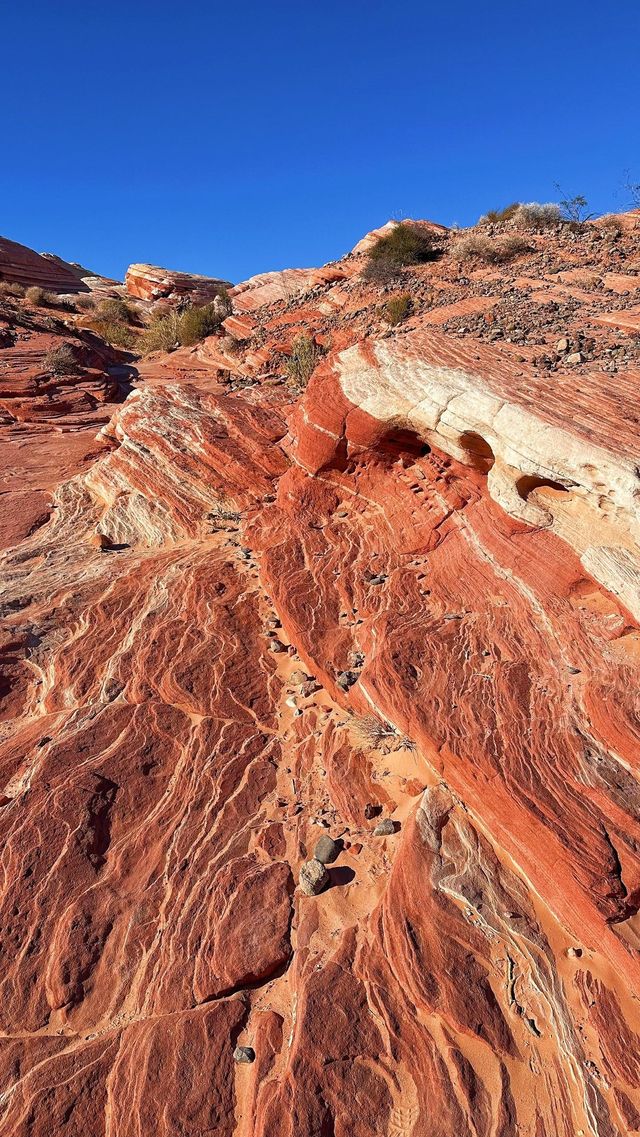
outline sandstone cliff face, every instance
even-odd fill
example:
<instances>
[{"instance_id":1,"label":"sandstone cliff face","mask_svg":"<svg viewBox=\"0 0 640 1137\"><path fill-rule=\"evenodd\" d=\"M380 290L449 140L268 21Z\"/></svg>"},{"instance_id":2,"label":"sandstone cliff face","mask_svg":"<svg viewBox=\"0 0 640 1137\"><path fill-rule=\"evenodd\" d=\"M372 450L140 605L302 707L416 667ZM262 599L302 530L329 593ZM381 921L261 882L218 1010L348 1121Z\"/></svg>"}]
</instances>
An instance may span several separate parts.
<instances>
[{"instance_id":1,"label":"sandstone cliff face","mask_svg":"<svg viewBox=\"0 0 640 1137\"><path fill-rule=\"evenodd\" d=\"M279 287L255 305L242 302L256 288L239 286L224 336L139 366L134 391L92 424L93 454L69 449L62 465L51 439L75 440L78 426L71 406L30 433L23 468L48 473L52 509L45 524L15 535L3 553L1 942L3 969L0 1133L120 1136L210 1133L262 1137L542 1137L619 1137L640 1130L640 886L637 501L636 346L629 320L638 294L637 231L627 219L613 244L594 227L576 237L548 234L512 269L456 268L446 259L408 274L415 313L392 332L380 319L381 289L360 280L361 250L287 295ZM325 891L309 898L296 887L299 871L325 832L344 842ZM284 383L283 355L302 328L324 353L305 392ZM558 283L557 269L602 279L616 267L628 288ZM253 1048L255 1062L234 1062L235 1045ZM373 836L380 818L392 818L394 833ZM2 442L19 446L14 415ZM581 335L581 361L566 362Z\"/></svg>"}]
</instances>

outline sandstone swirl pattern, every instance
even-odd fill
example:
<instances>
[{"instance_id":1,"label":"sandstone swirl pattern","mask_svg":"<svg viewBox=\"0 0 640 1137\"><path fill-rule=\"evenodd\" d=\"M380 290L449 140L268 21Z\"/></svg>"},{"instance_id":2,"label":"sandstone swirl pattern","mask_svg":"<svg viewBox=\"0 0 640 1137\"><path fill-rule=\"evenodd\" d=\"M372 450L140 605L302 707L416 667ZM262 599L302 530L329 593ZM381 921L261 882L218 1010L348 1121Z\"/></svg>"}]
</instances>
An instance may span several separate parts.
<instances>
[{"instance_id":1,"label":"sandstone swirl pattern","mask_svg":"<svg viewBox=\"0 0 640 1137\"><path fill-rule=\"evenodd\" d=\"M93 460L59 479L49 520L2 553L2 727L0 801L0 1134L99 1137L374 1137L619 1137L640 1130L639 924L640 884L638 630L628 607L635 569L634 441L621 416L617 447L606 445L610 407L592 436L552 391L542 414L529 399L526 436L512 435L513 376L491 349L479 347L473 361L420 327L372 347L335 345L296 407L281 386L247 386L232 392L191 352L156 362L104 427ZM300 867L327 830L345 841L327 891L310 899L294 888ZM361 745L351 716L376 715L398 732L388 750ZM396 821L394 836L373 838L368 802ZM255 1063L234 1064L236 1043L255 1049ZM602 477L589 468L588 445L598 446ZM442 409L434 368L451 385ZM293 669L317 678L301 691ZM548 425L556 445L543 450Z\"/></svg>"}]
</instances>

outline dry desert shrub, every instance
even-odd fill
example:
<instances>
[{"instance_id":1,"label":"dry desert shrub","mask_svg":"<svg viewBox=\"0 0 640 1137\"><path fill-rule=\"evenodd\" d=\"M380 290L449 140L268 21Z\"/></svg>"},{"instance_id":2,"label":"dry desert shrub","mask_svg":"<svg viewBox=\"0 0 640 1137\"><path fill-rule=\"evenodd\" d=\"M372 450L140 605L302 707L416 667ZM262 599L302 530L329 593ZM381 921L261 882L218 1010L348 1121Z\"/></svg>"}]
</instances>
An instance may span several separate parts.
<instances>
[{"instance_id":1,"label":"dry desert shrub","mask_svg":"<svg viewBox=\"0 0 640 1137\"><path fill-rule=\"evenodd\" d=\"M351 733L358 745L364 748L377 748L385 743L393 740L396 736L395 731L387 723L373 715L357 716L350 725Z\"/></svg>"},{"instance_id":2,"label":"dry desert shrub","mask_svg":"<svg viewBox=\"0 0 640 1137\"><path fill-rule=\"evenodd\" d=\"M91 323L92 329L103 339L111 345L125 349L134 349L139 338L136 334L127 324L121 323L115 320L103 319L97 319Z\"/></svg>"},{"instance_id":3,"label":"dry desert shrub","mask_svg":"<svg viewBox=\"0 0 640 1137\"><path fill-rule=\"evenodd\" d=\"M477 223L479 227L488 225L501 224L509 221L519 209L521 203L514 202L499 210L491 210L479 218Z\"/></svg>"},{"instance_id":4,"label":"dry desert shrub","mask_svg":"<svg viewBox=\"0 0 640 1137\"><path fill-rule=\"evenodd\" d=\"M137 321L137 313L135 309L125 301L118 297L108 297L101 300L97 306L97 314L100 319L109 323L122 324L122 323L129 324Z\"/></svg>"},{"instance_id":5,"label":"dry desert shrub","mask_svg":"<svg viewBox=\"0 0 640 1137\"><path fill-rule=\"evenodd\" d=\"M170 351L179 346L192 346L218 330L231 309L230 299L225 289L221 288L215 299L206 305L186 307L180 311L175 309L153 317L148 327L140 338L140 348L144 354L154 351Z\"/></svg>"},{"instance_id":6,"label":"dry desert shrub","mask_svg":"<svg viewBox=\"0 0 640 1137\"><path fill-rule=\"evenodd\" d=\"M531 202L529 203L521 203L511 216L510 223L513 228L531 231L538 231L556 226L562 221L560 206L556 203L541 203Z\"/></svg>"},{"instance_id":7,"label":"dry desert shrub","mask_svg":"<svg viewBox=\"0 0 640 1137\"><path fill-rule=\"evenodd\" d=\"M301 332L293 340L291 353L286 364L289 384L302 388L306 387L316 365L319 353L314 340L308 335Z\"/></svg>"},{"instance_id":8,"label":"dry desert shrub","mask_svg":"<svg viewBox=\"0 0 640 1137\"><path fill-rule=\"evenodd\" d=\"M461 264L473 258L487 264L503 264L531 250L529 243L523 238L515 234L511 234L496 238L492 238L483 234L472 232L458 239L451 249L451 257Z\"/></svg>"},{"instance_id":9,"label":"dry desert shrub","mask_svg":"<svg viewBox=\"0 0 640 1137\"><path fill-rule=\"evenodd\" d=\"M6 297L23 298L25 295L25 290L24 286L18 283L0 281L0 297Z\"/></svg>"},{"instance_id":10,"label":"dry desert shrub","mask_svg":"<svg viewBox=\"0 0 640 1137\"><path fill-rule=\"evenodd\" d=\"M623 227L618 216L614 214L608 214L601 217L598 221L598 226L612 236L620 236L623 231Z\"/></svg>"},{"instance_id":11,"label":"dry desert shrub","mask_svg":"<svg viewBox=\"0 0 640 1137\"><path fill-rule=\"evenodd\" d=\"M89 293L80 293L75 298L75 304L77 309L84 310L91 310L95 308L96 304L94 296Z\"/></svg>"},{"instance_id":12,"label":"dry desert shrub","mask_svg":"<svg viewBox=\"0 0 640 1137\"><path fill-rule=\"evenodd\" d=\"M32 286L27 289L25 295L29 303L39 306L45 305L47 302L46 298L47 294L43 288L38 286Z\"/></svg>"},{"instance_id":13,"label":"dry desert shrub","mask_svg":"<svg viewBox=\"0 0 640 1137\"><path fill-rule=\"evenodd\" d=\"M65 342L47 352L43 361L45 369L58 376L76 373L78 366L73 351L70 345Z\"/></svg>"}]
</instances>

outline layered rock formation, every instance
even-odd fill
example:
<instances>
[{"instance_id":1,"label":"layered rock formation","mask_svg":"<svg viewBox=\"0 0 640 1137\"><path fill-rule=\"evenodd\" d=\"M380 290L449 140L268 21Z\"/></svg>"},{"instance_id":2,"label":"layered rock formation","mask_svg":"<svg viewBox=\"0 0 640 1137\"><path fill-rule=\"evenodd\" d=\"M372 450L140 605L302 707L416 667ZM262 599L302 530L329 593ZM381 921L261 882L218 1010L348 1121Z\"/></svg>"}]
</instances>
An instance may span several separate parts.
<instances>
[{"instance_id":1,"label":"layered rock formation","mask_svg":"<svg viewBox=\"0 0 640 1137\"><path fill-rule=\"evenodd\" d=\"M94 454L51 469L52 511L47 523L16 537L2 555L5 627L2 660L2 1011L0 1133L116 1136L211 1133L258 1137L543 1137L620 1137L640 1130L638 709L636 343L626 315L638 301L637 230L627 216L611 238L603 226L534 236L531 252L508 268L460 267L448 256L405 273L414 315L391 331L381 318L384 290L359 278L370 243L292 294L262 292L265 303L244 305L254 287L234 289L235 312L220 336L138 367L135 389L101 426ZM284 382L287 345L303 330L324 353L305 391ZM307 896L296 883L324 833L342 841L323 892ZM71 407L30 439L29 461L45 468L52 433L74 423Z\"/></svg>"},{"instance_id":2,"label":"layered rock formation","mask_svg":"<svg viewBox=\"0 0 640 1137\"><path fill-rule=\"evenodd\" d=\"M53 255L47 254L39 254L27 247L0 236L0 281L21 284L27 286L38 286L55 293L69 293L88 292L89 288L77 271L82 266L72 265Z\"/></svg>"},{"instance_id":3,"label":"layered rock formation","mask_svg":"<svg viewBox=\"0 0 640 1137\"><path fill-rule=\"evenodd\" d=\"M164 299L175 301L187 299L193 303L203 304L215 299L222 287L229 287L229 282L203 276L169 270L156 266L144 264L131 264L127 270L124 283L126 291L131 297L149 301Z\"/></svg>"}]
</instances>

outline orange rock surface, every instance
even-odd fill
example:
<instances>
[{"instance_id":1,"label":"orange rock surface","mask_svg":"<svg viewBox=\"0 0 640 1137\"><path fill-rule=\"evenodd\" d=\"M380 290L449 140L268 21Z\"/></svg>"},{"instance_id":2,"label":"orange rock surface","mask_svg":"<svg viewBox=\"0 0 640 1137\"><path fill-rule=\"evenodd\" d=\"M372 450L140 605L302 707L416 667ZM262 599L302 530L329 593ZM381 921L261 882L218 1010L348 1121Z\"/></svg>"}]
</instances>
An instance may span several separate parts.
<instances>
[{"instance_id":1,"label":"orange rock surface","mask_svg":"<svg viewBox=\"0 0 640 1137\"><path fill-rule=\"evenodd\" d=\"M41 328L25 302L7 300L1 316L15 340L0 351L6 527L2 553L0 824L2 829L0 1133L97 1137L211 1134L248 1137L623 1137L640 1129L640 775L637 340L625 312L633 315L637 221L628 214L618 224L534 234L530 251L509 266L459 265L446 251L387 287L360 279L370 242L289 291L284 273L233 289L234 314L203 345L138 362L126 380L104 345L78 375L44 394L34 380L45 344L84 335L76 326ZM342 841L326 890L307 897L296 884L323 833ZM284 357L301 330L323 350L306 390L290 387ZM381 306L400 284L414 299L410 318L390 329ZM237 1046L252 1048L256 1061L234 1061ZM393 833L374 835L378 822L391 819Z\"/></svg>"}]
</instances>

